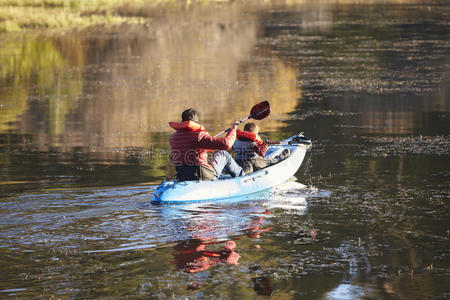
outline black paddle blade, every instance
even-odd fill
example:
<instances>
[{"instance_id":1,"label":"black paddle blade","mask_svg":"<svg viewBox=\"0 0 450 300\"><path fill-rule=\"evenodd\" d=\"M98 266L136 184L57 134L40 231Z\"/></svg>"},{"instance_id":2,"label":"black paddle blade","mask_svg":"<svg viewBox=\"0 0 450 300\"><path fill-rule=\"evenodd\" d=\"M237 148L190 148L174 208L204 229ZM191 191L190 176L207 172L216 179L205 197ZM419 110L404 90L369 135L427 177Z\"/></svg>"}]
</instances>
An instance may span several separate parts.
<instances>
[{"instance_id":1,"label":"black paddle blade","mask_svg":"<svg viewBox=\"0 0 450 300\"><path fill-rule=\"evenodd\" d=\"M268 101L263 101L253 106L250 112L250 118L256 119L257 120L261 120L265 118L270 115L270 105Z\"/></svg>"}]
</instances>

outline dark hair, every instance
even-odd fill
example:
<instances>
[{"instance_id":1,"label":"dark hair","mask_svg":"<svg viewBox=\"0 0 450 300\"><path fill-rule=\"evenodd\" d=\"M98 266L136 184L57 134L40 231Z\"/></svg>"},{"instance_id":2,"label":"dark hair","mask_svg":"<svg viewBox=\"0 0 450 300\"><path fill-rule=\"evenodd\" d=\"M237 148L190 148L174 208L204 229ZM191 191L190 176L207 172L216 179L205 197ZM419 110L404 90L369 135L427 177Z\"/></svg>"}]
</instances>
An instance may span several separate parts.
<instances>
[{"instance_id":1,"label":"dark hair","mask_svg":"<svg viewBox=\"0 0 450 300\"><path fill-rule=\"evenodd\" d=\"M257 125L255 123L251 122L250 122L246 124L245 123L244 130L244 131L253 132L255 132Z\"/></svg>"},{"instance_id":2,"label":"dark hair","mask_svg":"<svg viewBox=\"0 0 450 300\"><path fill-rule=\"evenodd\" d=\"M182 116L182 121L187 121L191 120L195 122L198 122L199 120L199 116L198 112L194 109L192 108L186 109L188 110L183 111Z\"/></svg>"}]
</instances>

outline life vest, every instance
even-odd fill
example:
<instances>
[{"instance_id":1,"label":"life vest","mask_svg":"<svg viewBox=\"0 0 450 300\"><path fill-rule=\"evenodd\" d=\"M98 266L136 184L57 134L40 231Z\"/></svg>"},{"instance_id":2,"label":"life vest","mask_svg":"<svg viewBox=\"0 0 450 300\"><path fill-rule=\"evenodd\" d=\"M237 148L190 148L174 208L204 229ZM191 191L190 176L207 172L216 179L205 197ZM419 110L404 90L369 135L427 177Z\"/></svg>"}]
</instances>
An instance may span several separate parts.
<instances>
[{"instance_id":1,"label":"life vest","mask_svg":"<svg viewBox=\"0 0 450 300\"><path fill-rule=\"evenodd\" d=\"M257 143L258 145L262 145L263 143L263 141L260 136L255 133L246 131L244 131L237 129L237 138L239 139L244 138L242 139L247 139Z\"/></svg>"},{"instance_id":2,"label":"life vest","mask_svg":"<svg viewBox=\"0 0 450 300\"><path fill-rule=\"evenodd\" d=\"M224 138L217 138L210 136L203 126L193 121L185 121L183 122L170 122L169 125L177 131L171 135L170 139L171 153L170 157L173 164L177 169L179 180L194 180L192 179L184 179L187 177L198 177L203 180L212 180L216 175L214 169L208 162L208 152L216 150L225 150L230 148L236 139L235 130L230 131Z\"/></svg>"},{"instance_id":3,"label":"life vest","mask_svg":"<svg viewBox=\"0 0 450 300\"><path fill-rule=\"evenodd\" d=\"M189 120L188 121L178 122L169 122L169 126L174 129L177 130L196 131L206 131L204 127L201 125L193 121Z\"/></svg>"}]
</instances>

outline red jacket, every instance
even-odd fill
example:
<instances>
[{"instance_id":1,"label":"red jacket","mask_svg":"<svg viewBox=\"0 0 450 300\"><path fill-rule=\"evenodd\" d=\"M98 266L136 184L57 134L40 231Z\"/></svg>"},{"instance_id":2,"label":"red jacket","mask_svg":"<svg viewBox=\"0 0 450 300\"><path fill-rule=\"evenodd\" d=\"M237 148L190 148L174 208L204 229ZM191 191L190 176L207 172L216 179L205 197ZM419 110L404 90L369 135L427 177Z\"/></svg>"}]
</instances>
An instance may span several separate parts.
<instances>
[{"instance_id":1,"label":"red jacket","mask_svg":"<svg viewBox=\"0 0 450 300\"><path fill-rule=\"evenodd\" d=\"M257 156L264 157L268 149L268 143L264 142L257 134L250 132L245 131L237 130L237 137L238 139L233 146L233 150L235 151L236 155L236 159L243 160L247 160L251 158L256 158Z\"/></svg>"},{"instance_id":2,"label":"red jacket","mask_svg":"<svg viewBox=\"0 0 450 300\"><path fill-rule=\"evenodd\" d=\"M269 145L268 143L264 143L260 145L257 145L259 144L254 145L254 150L260 157L264 157L268 149Z\"/></svg>"},{"instance_id":3,"label":"red jacket","mask_svg":"<svg viewBox=\"0 0 450 300\"><path fill-rule=\"evenodd\" d=\"M175 166L188 165L204 165L213 168L209 165L207 153L212 150L227 150L232 146L236 138L236 130L231 129L224 138L216 138L212 136L201 126L191 121L185 121L187 122L178 123L172 122L168 124L177 131L170 136L171 154L171 159Z\"/></svg>"}]
</instances>

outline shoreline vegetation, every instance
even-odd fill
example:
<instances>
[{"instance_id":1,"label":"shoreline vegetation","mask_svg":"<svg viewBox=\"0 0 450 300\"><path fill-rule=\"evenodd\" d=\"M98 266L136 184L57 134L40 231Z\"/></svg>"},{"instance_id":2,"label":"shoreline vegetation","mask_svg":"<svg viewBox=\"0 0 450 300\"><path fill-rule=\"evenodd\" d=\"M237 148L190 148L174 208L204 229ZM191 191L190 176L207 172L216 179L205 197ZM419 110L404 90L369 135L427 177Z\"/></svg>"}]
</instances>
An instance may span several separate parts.
<instances>
[{"instance_id":1,"label":"shoreline vegetation","mask_svg":"<svg viewBox=\"0 0 450 300\"><path fill-rule=\"evenodd\" d=\"M125 24L142 24L147 23L149 18L153 17L156 11L161 12L186 8L195 5L221 5L239 3L250 5L262 5L328 3L342 4L346 3L367 4L383 1L395 3L416 2L416 0L323 0L319 1L307 0L255 0L251 1L239 0L0 0L0 32L14 32L37 29L52 30L70 30L83 29L93 26L111 26Z\"/></svg>"},{"instance_id":2,"label":"shoreline vegetation","mask_svg":"<svg viewBox=\"0 0 450 300\"><path fill-rule=\"evenodd\" d=\"M2 0L0 4L0 32L14 32L32 29L48 29L52 30L83 29L91 26L100 25L117 25L126 23L130 24L143 23L146 19L136 16L121 16L120 12L120 8L131 2L130 0ZM161 1L132 0L133 6L143 5L147 2L156 3Z\"/></svg>"}]
</instances>

